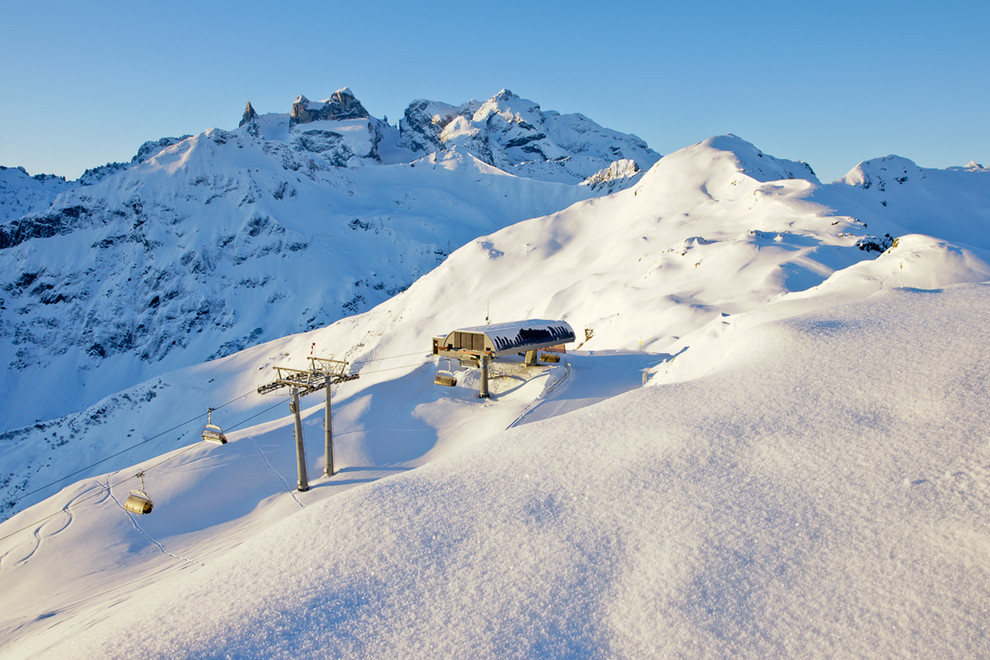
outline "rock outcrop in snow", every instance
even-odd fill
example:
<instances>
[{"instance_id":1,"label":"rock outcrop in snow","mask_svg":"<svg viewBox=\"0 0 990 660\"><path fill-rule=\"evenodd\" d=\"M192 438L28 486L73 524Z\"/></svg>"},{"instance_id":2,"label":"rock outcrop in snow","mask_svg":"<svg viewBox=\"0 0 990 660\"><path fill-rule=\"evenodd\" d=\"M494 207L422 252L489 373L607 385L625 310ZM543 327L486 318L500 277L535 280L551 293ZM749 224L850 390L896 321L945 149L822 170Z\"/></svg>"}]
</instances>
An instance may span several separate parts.
<instances>
[{"instance_id":1,"label":"rock outcrop in snow","mask_svg":"<svg viewBox=\"0 0 990 660\"><path fill-rule=\"evenodd\" d=\"M257 114L252 105L248 100L245 110L241 119L239 123L239 127L245 124L253 121L257 118Z\"/></svg>"},{"instance_id":2,"label":"rock outcrop in snow","mask_svg":"<svg viewBox=\"0 0 990 660\"><path fill-rule=\"evenodd\" d=\"M416 152L439 152L458 149L468 152L485 162L508 172L524 176L579 184L617 161L632 160L640 170L647 170L660 157L639 138L604 129L579 113L564 115L551 111L543 111L538 104L518 96L506 89L484 102L470 101L459 106L424 100L414 101L406 110L400 123L401 143Z\"/></svg>"},{"instance_id":3,"label":"rock outcrop in snow","mask_svg":"<svg viewBox=\"0 0 990 660\"><path fill-rule=\"evenodd\" d=\"M925 178L925 174L912 160L898 156L891 155L880 158L864 161L851 170L841 179L842 183L867 190L874 188L879 192L886 192L887 188L894 185L902 185L912 179L920 180Z\"/></svg>"},{"instance_id":4,"label":"rock outcrop in snow","mask_svg":"<svg viewBox=\"0 0 990 660\"><path fill-rule=\"evenodd\" d=\"M371 116L349 88L343 88L336 91L328 98L318 102L312 102L302 95L298 96L293 104L290 119L290 125L303 124L316 121L336 121L356 119L366 119Z\"/></svg>"}]
</instances>

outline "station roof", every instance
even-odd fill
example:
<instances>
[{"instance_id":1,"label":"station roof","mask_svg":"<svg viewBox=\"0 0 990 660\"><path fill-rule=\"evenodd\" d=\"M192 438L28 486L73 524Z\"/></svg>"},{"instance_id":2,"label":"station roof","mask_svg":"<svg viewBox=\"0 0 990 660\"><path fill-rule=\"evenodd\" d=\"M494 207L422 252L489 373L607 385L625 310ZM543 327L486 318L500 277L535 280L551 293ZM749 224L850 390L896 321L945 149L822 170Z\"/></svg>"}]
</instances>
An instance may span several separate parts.
<instances>
[{"instance_id":1,"label":"station roof","mask_svg":"<svg viewBox=\"0 0 990 660\"><path fill-rule=\"evenodd\" d=\"M492 324L458 329L448 334L443 341L443 348L462 350L489 351L497 355L539 349L575 341L574 331L566 321L555 320L531 319L522 321Z\"/></svg>"}]
</instances>

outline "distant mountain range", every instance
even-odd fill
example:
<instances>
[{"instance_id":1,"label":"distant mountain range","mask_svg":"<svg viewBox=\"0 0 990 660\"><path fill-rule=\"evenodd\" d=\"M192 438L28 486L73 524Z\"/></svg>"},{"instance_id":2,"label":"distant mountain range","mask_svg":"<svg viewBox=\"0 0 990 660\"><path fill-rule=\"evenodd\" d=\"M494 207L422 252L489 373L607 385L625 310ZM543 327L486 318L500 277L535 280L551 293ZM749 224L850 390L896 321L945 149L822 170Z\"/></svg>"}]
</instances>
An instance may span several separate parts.
<instances>
[{"instance_id":1,"label":"distant mountain range","mask_svg":"<svg viewBox=\"0 0 990 660\"><path fill-rule=\"evenodd\" d=\"M0 315L0 387L7 395L0 407L0 430L57 416L167 370L227 355L250 345L319 326L372 307L409 286L466 241L526 218L547 214L579 200L629 186L660 157L640 139L603 128L583 116L541 111L540 106L504 90L484 103L473 101L457 106L427 101L413 101L397 128L370 115L347 88L318 103L298 96L290 113L257 114L249 103L238 128L146 142L130 163L114 163L87 171L76 183L8 168L0 174ZM33 390L58 387L62 395L40 401Z\"/></svg>"}]
</instances>

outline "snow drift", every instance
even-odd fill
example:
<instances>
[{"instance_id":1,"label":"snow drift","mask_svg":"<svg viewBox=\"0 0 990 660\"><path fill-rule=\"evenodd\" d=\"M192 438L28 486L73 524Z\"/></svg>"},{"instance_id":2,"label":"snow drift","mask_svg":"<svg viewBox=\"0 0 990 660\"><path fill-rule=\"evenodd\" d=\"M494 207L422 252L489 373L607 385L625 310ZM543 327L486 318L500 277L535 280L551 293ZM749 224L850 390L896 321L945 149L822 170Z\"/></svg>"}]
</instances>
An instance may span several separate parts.
<instances>
[{"instance_id":1,"label":"snow drift","mask_svg":"<svg viewBox=\"0 0 990 660\"><path fill-rule=\"evenodd\" d=\"M764 655L968 654L986 644L986 542L988 366L985 348L990 299L986 234L958 243L924 231L985 194L986 174L963 169L925 178L933 186L907 214L852 181L821 184L806 165L771 157L735 136L719 136L668 155L625 190L506 227L467 243L404 291L365 313L167 374L105 399L81 414L50 421L7 440L18 481L6 482L19 513L0 525L0 581L11 596L0 611L0 648L15 654L230 656L369 655ZM512 359L497 361L491 401L478 400L468 371L454 389L432 386L431 336L486 321L498 322L528 318L564 319L576 330L580 345L559 364L528 369ZM333 391L339 475L316 480L307 494L292 491L291 421L283 401L253 394L275 365L304 367L307 354L348 359L361 377ZM139 470L155 481L156 512L139 520L119 507ZM198 415L220 402L231 442L221 448L195 442ZM73 473L86 477L50 497L40 476ZM321 433L322 401L305 401L305 433ZM954 189L970 192L942 205L941 193ZM308 457L311 475L322 465L319 452Z\"/></svg>"}]
</instances>

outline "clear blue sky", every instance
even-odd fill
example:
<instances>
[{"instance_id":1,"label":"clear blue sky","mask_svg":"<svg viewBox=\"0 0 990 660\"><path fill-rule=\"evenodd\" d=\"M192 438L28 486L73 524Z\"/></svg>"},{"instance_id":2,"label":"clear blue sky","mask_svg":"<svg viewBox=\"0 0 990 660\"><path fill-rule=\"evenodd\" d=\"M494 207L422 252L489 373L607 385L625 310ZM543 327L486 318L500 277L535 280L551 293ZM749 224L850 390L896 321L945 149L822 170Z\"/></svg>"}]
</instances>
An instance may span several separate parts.
<instances>
[{"instance_id":1,"label":"clear blue sky","mask_svg":"<svg viewBox=\"0 0 990 660\"><path fill-rule=\"evenodd\" d=\"M734 132L774 156L810 162L823 180L835 180L860 161L896 152L926 167L944 167L976 160L990 167L990 68L987 56L990 2L965 0L945 2L761 2L517 1L445 3L296 1L289 3L238 1L47 0L43 2L5 2L0 17L0 164L76 178L88 167L130 159L144 140L236 126L247 100L260 112L287 112L298 93L317 101L348 85L373 115L395 122L412 99L425 98L453 103L488 98L504 86L552 111L581 113L610 128L637 134L663 155L716 134Z\"/></svg>"}]
</instances>

